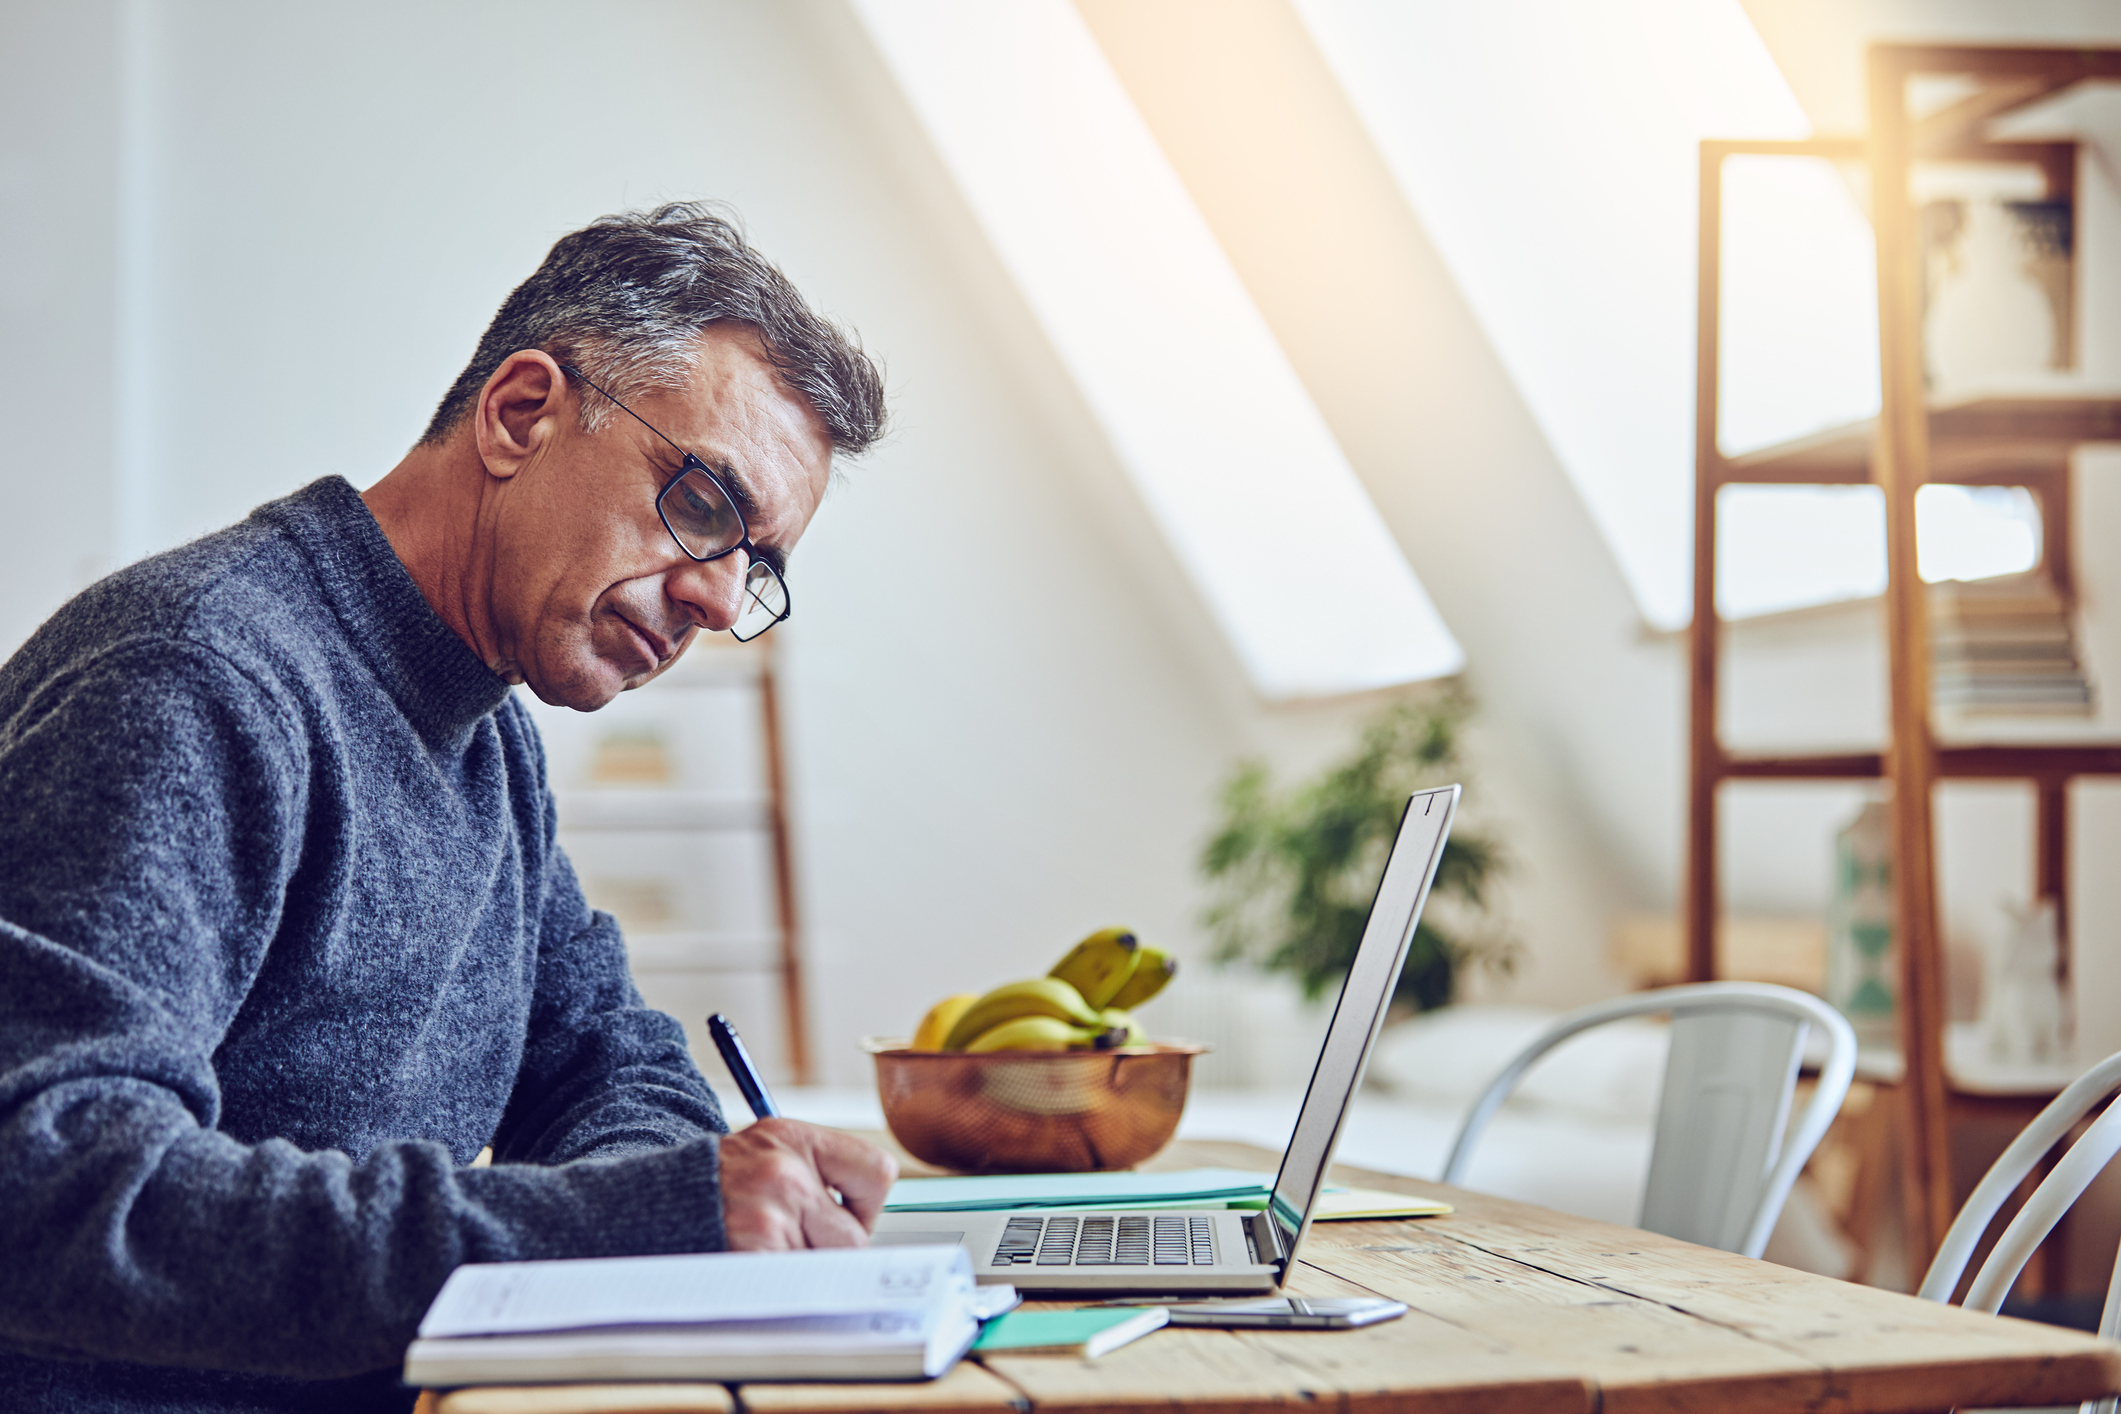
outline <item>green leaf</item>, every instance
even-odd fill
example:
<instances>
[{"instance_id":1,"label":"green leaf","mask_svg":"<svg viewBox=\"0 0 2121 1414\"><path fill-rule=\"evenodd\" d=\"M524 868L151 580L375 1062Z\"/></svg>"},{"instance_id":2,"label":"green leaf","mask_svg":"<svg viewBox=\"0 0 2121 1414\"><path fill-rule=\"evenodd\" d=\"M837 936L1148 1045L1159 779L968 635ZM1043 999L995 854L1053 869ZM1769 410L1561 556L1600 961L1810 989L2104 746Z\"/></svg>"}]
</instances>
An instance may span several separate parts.
<instances>
[{"instance_id":1,"label":"green leaf","mask_svg":"<svg viewBox=\"0 0 2121 1414\"><path fill-rule=\"evenodd\" d=\"M1423 701L1395 703L1364 725L1351 752L1309 781L1278 792L1263 762L1239 762L1220 792L1220 818L1199 859L1214 899L1201 916L1220 962L1250 957L1269 971L1288 972L1313 999L1336 987L1355 957L1374 891L1407 797L1418 790L1465 779L1457 743L1473 702L1455 688ZM1445 845L1433 893L1456 902L1451 933L1432 911L1417 928L1394 1000L1419 1010L1448 1004L1465 964L1475 961L1508 970L1516 944L1484 928L1492 883L1507 867L1499 842L1461 822Z\"/></svg>"}]
</instances>

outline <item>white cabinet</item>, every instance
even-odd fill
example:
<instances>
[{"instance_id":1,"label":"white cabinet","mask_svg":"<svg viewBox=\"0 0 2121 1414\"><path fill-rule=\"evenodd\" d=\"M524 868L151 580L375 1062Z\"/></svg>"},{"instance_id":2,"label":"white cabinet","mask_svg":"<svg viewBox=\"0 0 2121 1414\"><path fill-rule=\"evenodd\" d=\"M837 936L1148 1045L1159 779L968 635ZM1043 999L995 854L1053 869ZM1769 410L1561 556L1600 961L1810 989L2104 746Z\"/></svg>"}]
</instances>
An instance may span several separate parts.
<instances>
[{"instance_id":1,"label":"white cabinet","mask_svg":"<svg viewBox=\"0 0 2121 1414\"><path fill-rule=\"evenodd\" d=\"M560 837L592 905L615 915L624 933L636 981L648 1002L683 1022L697 1061L739 1119L744 1110L703 1027L706 1015L717 1010L731 1017L769 1081L801 1081L807 1074L793 888L781 783L772 654L765 641L745 647L723 638L700 642L665 676L591 714L547 706L522 690L546 744L549 778L557 796Z\"/></svg>"}]
</instances>

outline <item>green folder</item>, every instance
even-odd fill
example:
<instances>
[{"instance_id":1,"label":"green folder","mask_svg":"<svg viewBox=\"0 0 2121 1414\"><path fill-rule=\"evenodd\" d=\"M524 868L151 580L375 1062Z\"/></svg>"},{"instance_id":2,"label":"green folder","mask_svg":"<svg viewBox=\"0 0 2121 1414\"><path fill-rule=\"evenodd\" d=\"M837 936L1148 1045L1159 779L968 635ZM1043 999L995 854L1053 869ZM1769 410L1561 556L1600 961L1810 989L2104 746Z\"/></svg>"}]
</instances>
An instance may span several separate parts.
<instances>
[{"instance_id":1,"label":"green folder","mask_svg":"<svg viewBox=\"0 0 2121 1414\"><path fill-rule=\"evenodd\" d=\"M894 1184L884 1205L887 1211L966 1211L1042 1207L1116 1206L1120 1205L1181 1206L1240 1199L1263 1200L1272 1186L1271 1174L1223 1169L1196 1169L1162 1173L1112 1172L918 1178L903 1179Z\"/></svg>"},{"instance_id":2,"label":"green folder","mask_svg":"<svg viewBox=\"0 0 2121 1414\"><path fill-rule=\"evenodd\" d=\"M1265 1209L1272 1182L1272 1175L1225 1169L1199 1169L1162 1173L1086 1173L900 1179L887 1194L886 1210L933 1212L1014 1209L1029 1210L1091 1207L1117 1211L1149 1209ZM1318 1221L1435 1216L1453 1211L1448 1203L1328 1183L1320 1193L1312 1216Z\"/></svg>"}]
</instances>

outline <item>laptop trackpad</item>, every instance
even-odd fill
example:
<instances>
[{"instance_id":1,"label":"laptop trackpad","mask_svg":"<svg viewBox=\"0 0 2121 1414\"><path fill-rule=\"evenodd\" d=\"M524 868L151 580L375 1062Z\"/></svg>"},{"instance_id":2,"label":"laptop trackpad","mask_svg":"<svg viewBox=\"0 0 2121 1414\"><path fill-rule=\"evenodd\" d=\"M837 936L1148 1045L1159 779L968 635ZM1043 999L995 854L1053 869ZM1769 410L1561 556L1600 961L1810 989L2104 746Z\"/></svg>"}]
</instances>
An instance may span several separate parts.
<instances>
[{"instance_id":1,"label":"laptop trackpad","mask_svg":"<svg viewBox=\"0 0 2121 1414\"><path fill-rule=\"evenodd\" d=\"M906 1245L941 1245L961 1243L964 1237L963 1231L928 1231L880 1230L871 1234L869 1245L873 1247L882 1247Z\"/></svg>"}]
</instances>

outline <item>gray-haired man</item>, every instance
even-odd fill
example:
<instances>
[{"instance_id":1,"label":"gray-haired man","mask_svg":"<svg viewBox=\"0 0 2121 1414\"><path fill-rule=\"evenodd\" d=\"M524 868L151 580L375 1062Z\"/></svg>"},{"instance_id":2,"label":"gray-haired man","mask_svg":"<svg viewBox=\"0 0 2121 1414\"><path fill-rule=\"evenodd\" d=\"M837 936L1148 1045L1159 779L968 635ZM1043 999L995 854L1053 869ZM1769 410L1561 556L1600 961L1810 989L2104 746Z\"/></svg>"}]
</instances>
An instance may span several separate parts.
<instances>
[{"instance_id":1,"label":"gray-haired man","mask_svg":"<svg viewBox=\"0 0 2121 1414\"><path fill-rule=\"evenodd\" d=\"M704 630L756 635L788 613L785 560L825 493L833 453L868 447L885 415L876 369L725 222L693 205L606 219L567 237L505 305L417 447L363 495L333 477L261 508L241 524L115 574L64 607L0 671L0 1252L0 1407L59 1410L397 1409L411 1403L391 1372L419 1315L452 1267L470 1261L861 1242L894 1172L887 1156L832 1131L773 1120L731 1137L672 1020L642 1007L613 921L588 909L559 847L537 734L508 685L587 711L658 675Z\"/></svg>"}]
</instances>

